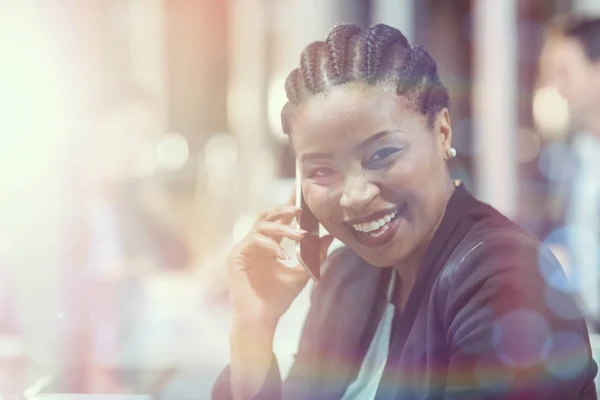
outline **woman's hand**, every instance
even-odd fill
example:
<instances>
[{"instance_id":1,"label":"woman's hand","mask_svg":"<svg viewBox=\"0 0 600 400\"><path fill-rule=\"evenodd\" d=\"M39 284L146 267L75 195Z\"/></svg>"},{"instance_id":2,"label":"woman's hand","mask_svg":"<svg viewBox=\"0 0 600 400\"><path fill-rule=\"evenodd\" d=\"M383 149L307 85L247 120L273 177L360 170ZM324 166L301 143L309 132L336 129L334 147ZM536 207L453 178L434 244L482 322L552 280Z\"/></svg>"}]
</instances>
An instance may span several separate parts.
<instances>
[{"instance_id":1,"label":"woman's hand","mask_svg":"<svg viewBox=\"0 0 600 400\"><path fill-rule=\"evenodd\" d=\"M233 248L228 261L229 269L229 288L234 320L237 323L268 326L274 329L280 318L307 283L308 276L302 266L298 265L292 268L282 265L278 260L290 258L279 244L284 237L299 242L304 236L306 231L294 229L289 223L300 214L300 209L289 204L261 214L246 237ZM321 240L321 261L323 261L333 238L325 235Z\"/></svg>"}]
</instances>

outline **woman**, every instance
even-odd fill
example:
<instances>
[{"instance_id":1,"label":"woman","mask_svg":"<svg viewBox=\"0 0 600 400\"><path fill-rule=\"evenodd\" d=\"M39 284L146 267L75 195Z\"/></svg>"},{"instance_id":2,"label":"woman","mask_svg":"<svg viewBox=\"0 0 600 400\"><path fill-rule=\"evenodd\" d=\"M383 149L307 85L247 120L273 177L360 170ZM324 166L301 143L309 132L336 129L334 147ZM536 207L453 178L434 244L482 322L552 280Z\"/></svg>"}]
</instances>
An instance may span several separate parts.
<instances>
[{"instance_id":1,"label":"woman","mask_svg":"<svg viewBox=\"0 0 600 400\"><path fill-rule=\"evenodd\" d=\"M454 156L447 90L439 80L435 62L422 47L411 47L400 31L380 24L367 31L351 24L334 27L325 42L311 43L301 55L300 68L292 71L285 85L289 101L282 113L284 130L289 134L301 169L302 189L307 205L327 231L346 245L325 259L325 273L315 289L295 363L283 384L271 350L276 323L308 280L300 267L290 270L279 265L278 258L287 258L278 243L284 237L299 241L305 233L288 226L298 211L291 205L262 214L248 236L233 250L230 259L230 293L233 309L231 363L213 390L213 398L258 399L587 399L596 398L593 382L597 368L592 358L586 326L568 289L561 266L546 248L494 209L474 199L462 186L453 185L446 162ZM323 248L330 243L332 237L324 237Z\"/></svg>"}]
</instances>

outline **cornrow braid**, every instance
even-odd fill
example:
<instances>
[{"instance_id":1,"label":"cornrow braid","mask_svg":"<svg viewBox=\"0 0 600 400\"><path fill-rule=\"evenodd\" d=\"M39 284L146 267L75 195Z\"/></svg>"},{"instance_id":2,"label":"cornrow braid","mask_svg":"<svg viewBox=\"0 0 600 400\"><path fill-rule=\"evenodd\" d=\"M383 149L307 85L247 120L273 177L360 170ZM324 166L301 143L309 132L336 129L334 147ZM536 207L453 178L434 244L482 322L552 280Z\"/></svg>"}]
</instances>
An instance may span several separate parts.
<instances>
[{"instance_id":1,"label":"cornrow braid","mask_svg":"<svg viewBox=\"0 0 600 400\"><path fill-rule=\"evenodd\" d=\"M339 83L344 83L349 79L348 75L348 67L351 63L352 53L355 46L357 38L364 34L364 30L360 27L356 25L347 25L340 25L333 29L331 31L326 40L327 49L331 57L332 62L336 77Z\"/></svg>"},{"instance_id":2,"label":"cornrow braid","mask_svg":"<svg viewBox=\"0 0 600 400\"><path fill-rule=\"evenodd\" d=\"M380 77L380 69L386 58L389 49L395 44L399 45L405 49L409 49L410 46L405 36L398 30L385 25L381 24L375 26L371 29L366 37L366 47L367 51L366 58L366 79L368 83L375 83ZM387 71L381 71L385 73Z\"/></svg>"},{"instance_id":3,"label":"cornrow braid","mask_svg":"<svg viewBox=\"0 0 600 400\"><path fill-rule=\"evenodd\" d=\"M326 90L335 79L336 74L333 65L332 58L328 50L326 42L314 42L307 46L301 55L300 63L301 67L300 69L306 88L313 93L318 93Z\"/></svg>"},{"instance_id":4,"label":"cornrow braid","mask_svg":"<svg viewBox=\"0 0 600 400\"><path fill-rule=\"evenodd\" d=\"M298 86L300 77L299 78L300 72L298 68L292 70L288 76L285 82L285 89L288 100L293 103L297 103L299 98L300 98Z\"/></svg>"},{"instance_id":5,"label":"cornrow braid","mask_svg":"<svg viewBox=\"0 0 600 400\"><path fill-rule=\"evenodd\" d=\"M413 97L415 105L419 112L427 116L431 125L436 114L445 107L449 107L449 97L446 89L439 78L435 61L427 51L422 46L414 46L407 53L400 71L398 85L396 89L397 94L403 96Z\"/></svg>"},{"instance_id":6,"label":"cornrow braid","mask_svg":"<svg viewBox=\"0 0 600 400\"><path fill-rule=\"evenodd\" d=\"M282 122L284 132L288 133L289 124L287 120L291 112L291 108L298 105L304 100L314 94L325 92L336 86L355 81L364 82L371 85L379 84L393 85L398 95L406 98L418 111L427 116L429 123L432 124L438 112L449 105L449 97L446 89L439 78L435 61L425 49L419 46L411 47L407 39L398 29L382 24L376 25L367 30L356 25L344 24L333 28L324 42L313 42L305 48L300 57L300 67L292 71L288 77L285 85L288 101L282 112Z\"/></svg>"}]
</instances>

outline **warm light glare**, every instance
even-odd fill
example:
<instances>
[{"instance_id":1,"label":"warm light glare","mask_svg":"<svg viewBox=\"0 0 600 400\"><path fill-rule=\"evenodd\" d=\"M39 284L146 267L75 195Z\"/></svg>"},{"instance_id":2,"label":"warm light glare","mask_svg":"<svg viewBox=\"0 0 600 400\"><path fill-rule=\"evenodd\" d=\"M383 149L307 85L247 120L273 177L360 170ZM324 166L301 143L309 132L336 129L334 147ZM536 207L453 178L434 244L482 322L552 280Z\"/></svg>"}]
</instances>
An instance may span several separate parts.
<instances>
[{"instance_id":1,"label":"warm light glare","mask_svg":"<svg viewBox=\"0 0 600 400\"><path fill-rule=\"evenodd\" d=\"M535 123L541 133L550 138L559 138L565 135L569 127L570 121L570 115L567 101L559 92L555 87L542 87L535 92L533 100L533 115Z\"/></svg>"},{"instance_id":2,"label":"warm light glare","mask_svg":"<svg viewBox=\"0 0 600 400\"><path fill-rule=\"evenodd\" d=\"M0 11L3 18L0 24L0 103L0 159L2 163L0 170L0 189L1 197L0 218L3 230L11 239L10 252L19 247L23 252L29 245L30 236L35 231L35 240L57 238L56 229L62 207L60 203L66 161L70 154L70 132L75 94L75 78L67 76L68 60L48 26L48 22L40 11L41 3L28 1L11 2L9 7ZM35 267L36 274L29 273L32 279L44 281L40 271L53 271L45 258L38 263L30 262L31 267ZM42 255L45 250L39 248L35 251ZM37 268L45 263L45 268Z\"/></svg>"},{"instance_id":3,"label":"warm light glare","mask_svg":"<svg viewBox=\"0 0 600 400\"><path fill-rule=\"evenodd\" d=\"M182 168L188 160L189 156L189 150L188 143L185 137L178 133L169 133L160 141L157 147L157 158L160 166L168 170L177 170Z\"/></svg>"},{"instance_id":4,"label":"warm light glare","mask_svg":"<svg viewBox=\"0 0 600 400\"><path fill-rule=\"evenodd\" d=\"M10 18L4 18L0 27L0 112L2 134L0 138L0 156L2 163L1 180L3 184L11 184L22 185L26 182L47 181L59 172L60 164L65 154L69 119L69 87L64 70L62 55L48 30L35 5L22 2L11 9Z\"/></svg>"}]
</instances>

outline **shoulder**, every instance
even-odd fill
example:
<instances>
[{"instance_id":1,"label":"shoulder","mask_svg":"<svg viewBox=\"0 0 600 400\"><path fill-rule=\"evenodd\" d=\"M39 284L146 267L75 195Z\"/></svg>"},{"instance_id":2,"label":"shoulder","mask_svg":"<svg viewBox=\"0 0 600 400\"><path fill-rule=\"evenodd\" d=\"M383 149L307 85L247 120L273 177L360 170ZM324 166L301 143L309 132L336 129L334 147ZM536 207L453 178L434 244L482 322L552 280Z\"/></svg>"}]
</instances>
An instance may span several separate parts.
<instances>
[{"instance_id":1,"label":"shoulder","mask_svg":"<svg viewBox=\"0 0 600 400\"><path fill-rule=\"evenodd\" d=\"M444 265L438 277L433 295L446 313L453 312L452 308L462 306L477 297L489 301L501 301L507 305L543 307L548 302L556 304L563 302L555 299L565 299L572 296L572 291L561 265L551 251L541 241L490 206L471 198L468 202L468 209L464 214L464 218L471 218L472 225L468 232L454 249Z\"/></svg>"},{"instance_id":2,"label":"shoulder","mask_svg":"<svg viewBox=\"0 0 600 400\"><path fill-rule=\"evenodd\" d=\"M466 201L467 205L463 218L468 218L472 220L472 226L464 237L455 248L446 263L440 276L442 281L455 283L459 280L469 278L474 274L478 276L498 273L504 271L510 271L514 273L540 277L549 269L558 269L562 271L562 268L552 253L540 240L492 207L470 196Z\"/></svg>"},{"instance_id":3,"label":"shoulder","mask_svg":"<svg viewBox=\"0 0 600 400\"><path fill-rule=\"evenodd\" d=\"M525 231L509 220L499 214L494 218L476 223L454 251L444 267L440 276L441 282L454 288L467 284L471 281L479 281L498 275L510 274L514 278L527 278L530 282L538 280L542 283L548 283L549 279L557 279L566 281L561 265L551 251L537 238Z\"/></svg>"},{"instance_id":4,"label":"shoulder","mask_svg":"<svg viewBox=\"0 0 600 400\"><path fill-rule=\"evenodd\" d=\"M465 319L491 307L496 317L515 310L525 310L547 316L550 325L556 324L561 325L562 318L570 324L580 325L582 317L574 298L572 288L559 262L549 249L535 237L511 223L496 224L487 222L476 224L457 248L446 264L440 276L434 296L445 318L447 328L451 332L459 326Z\"/></svg>"}]
</instances>

